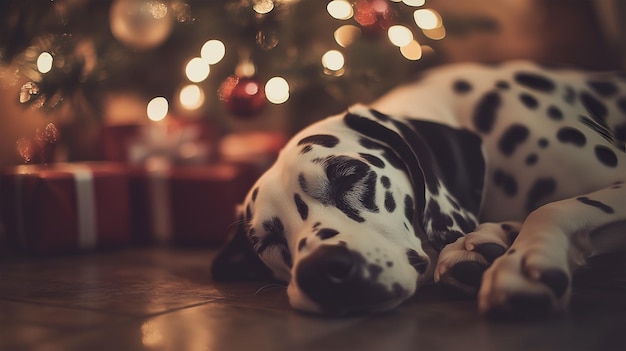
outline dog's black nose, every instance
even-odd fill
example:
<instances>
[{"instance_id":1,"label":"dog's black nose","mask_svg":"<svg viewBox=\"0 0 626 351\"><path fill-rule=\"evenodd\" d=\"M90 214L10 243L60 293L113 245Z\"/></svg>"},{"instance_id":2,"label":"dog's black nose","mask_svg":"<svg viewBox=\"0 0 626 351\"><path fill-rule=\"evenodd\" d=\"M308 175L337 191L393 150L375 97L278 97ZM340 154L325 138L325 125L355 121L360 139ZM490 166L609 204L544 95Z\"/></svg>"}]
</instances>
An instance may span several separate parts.
<instances>
[{"instance_id":1,"label":"dog's black nose","mask_svg":"<svg viewBox=\"0 0 626 351\"><path fill-rule=\"evenodd\" d=\"M359 268L359 264L355 255L344 246L332 246L324 245L317 249L307 257L298 265L296 275L298 285L311 299L325 301L348 289L354 279L357 279Z\"/></svg>"},{"instance_id":2,"label":"dog's black nose","mask_svg":"<svg viewBox=\"0 0 626 351\"><path fill-rule=\"evenodd\" d=\"M342 314L352 312L362 312L373 309L382 304L397 300L405 296L407 292L398 286L390 290L377 281L378 274L382 268L375 264L369 264L361 254L344 246L323 245L319 247L308 256L302 259L296 267L295 280L300 290L311 300L317 304L322 312L329 314Z\"/></svg>"}]
</instances>

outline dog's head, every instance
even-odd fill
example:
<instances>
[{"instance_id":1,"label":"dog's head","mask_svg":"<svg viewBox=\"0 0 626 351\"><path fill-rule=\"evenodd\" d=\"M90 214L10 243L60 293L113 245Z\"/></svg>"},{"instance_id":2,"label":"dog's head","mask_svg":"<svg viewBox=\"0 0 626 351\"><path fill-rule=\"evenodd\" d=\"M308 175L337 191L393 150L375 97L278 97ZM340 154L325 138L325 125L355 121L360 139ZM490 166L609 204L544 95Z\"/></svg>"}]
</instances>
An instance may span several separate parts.
<instances>
[{"instance_id":1,"label":"dog's head","mask_svg":"<svg viewBox=\"0 0 626 351\"><path fill-rule=\"evenodd\" d=\"M281 152L277 161L255 184L239 209L240 216L235 234L216 259L213 266L214 279L223 280L252 279L275 279L288 283L287 291L291 305L300 310L329 314L382 311L395 307L413 294L419 284L430 279L437 251L460 235L461 227L474 224L483 177L459 173L470 163L482 173L483 164L478 140L471 134L431 123L424 126L430 135L425 138L416 133L414 127L393 120L375 111L360 106L352 109L346 114L326 119L311 126L294 137ZM433 143L444 143L443 134L457 140L433 153ZM446 157L445 163L460 162L441 166L436 156ZM442 172L453 171L457 173L443 177ZM460 189L456 194L447 190L452 187Z\"/></svg>"}]
</instances>

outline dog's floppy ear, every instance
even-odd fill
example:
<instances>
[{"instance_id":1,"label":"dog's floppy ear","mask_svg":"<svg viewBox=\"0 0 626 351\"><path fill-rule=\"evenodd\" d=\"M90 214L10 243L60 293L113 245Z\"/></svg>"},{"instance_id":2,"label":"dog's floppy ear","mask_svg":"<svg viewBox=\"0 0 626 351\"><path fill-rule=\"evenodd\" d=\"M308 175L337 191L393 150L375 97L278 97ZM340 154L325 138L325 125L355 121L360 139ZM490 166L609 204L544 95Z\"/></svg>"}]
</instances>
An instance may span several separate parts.
<instances>
[{"instance_id":1,"label":"dog's floppy ear","mask_svg":"<svg viewBox=\"0 0 626 351\"><path fill-rule=\"evenodd\" d=\"M212 276L215 281L229 281L256 280L269 281L274 280L272 272L260 259L251 246L247 237L246 226L243 215L240 215L236 229L231 233L229 241L223 246L217 256L214 260L211 268Z\"/></svg>"},{"instance_id":2,"label":"dog's floppy ear","mask_svg":"<svg viewBox=\"0 0 626 351\"><path fill-rule=\"evenodd\" d=\"M482 151L480 138L475 134L467 130L453 128L442 124L419 120L408 120L413 130L428 146L429 151L433 156L430 161L435 165L431 168L437 172L435 176L442 180L446 187L458 201L462 207L471 212L477 214L479 210L485 174L485 163ZM425 161L420 154L420 160Z\"/></svg>"}]
</instances>

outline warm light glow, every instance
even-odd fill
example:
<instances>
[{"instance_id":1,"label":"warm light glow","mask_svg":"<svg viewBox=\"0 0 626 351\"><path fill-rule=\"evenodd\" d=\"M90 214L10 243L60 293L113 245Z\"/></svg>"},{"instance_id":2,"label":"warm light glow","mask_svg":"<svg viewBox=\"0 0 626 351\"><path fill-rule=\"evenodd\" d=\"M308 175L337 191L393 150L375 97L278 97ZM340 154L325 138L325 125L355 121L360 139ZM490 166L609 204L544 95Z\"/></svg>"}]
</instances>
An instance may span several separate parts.
<instances>
[{"instance_id":1,"label":"warm light glow","mask_svg":"<svg viewBox=\"0 0 626 351\"><path fill-rule=\"evenodd\" d=\"M44 74L49 72L52 68L53 62L53 58L51 54L47 52L42 52L39 56L37 60L37 68L40 72Z\"/></svg>"},{"instance_id":2,"label":"warm light glow","mask_svg":"<svg viewBox=\"0 0 626 351\"><path fill-rule=\"evenodd\" d=\"M420 44L416 41L412 40L409 44L400 48L400 50L402 54L406 59L416 61L414 60L419 60L422 56L422 48Z\"/></svg>"},{"instance_id":3,"label":"warm light glow","mask_svg":"<svg viewBox=\"0 0 626 351\"><path fill-rule=\"evenodd\" d=\"M324 67L332 71L338 71L342 69L345 63L344 57L342 53L336 50L330 50L325 53L322 58L322 63Z\"/></svg>"},{"instance_id":4,"label":"warm light glow","mask_svg":"<svg viewBox=\"0 0 626 351\"><path fill-rule=\"evenodd\" d=\"M280 77L273 77L266 82L265 89L265 94L268 101L275 104L281 104L287 101L289 97L289 87L288 83L284 78Z\"/></svg>"},{"instance_id":5,"label":"warm light glow","mask_svg":"<svg viewBox=\"0 0 626 351\"><path fill-rule=\"evenodd\" d=\"M253 62L248 60L246 60L241 62L236 66L235 70L235 74L242 77L250 77L254 76L256 72L256 68Z\"/></svg>"},{"instance_id":6,"label":"warm light glow","mask_svg":"<svg viewBox=\"0 0 626 351\"><path fill-rule=\"evenodd\" d=\"M425 0L402 0L403 3L409 6L417 7L422 6L425 4Z\"/></svg>"},{"instance_id":7,"label":"warm light glow","mask_svg":"<svg viewBox=\"0 0 626 351\"><path fill-rule=\"evenodd\" d=\"M168 101L163 97L155 97L148 103L147 108L147 114L149 119L153 121L158 121L163 120L166 116L168 112L169 106Z\"/></svg>"},{"instance_id":8,"label":"warm light glow","mask_svg":"<svg viewBox=\"0 0 626 351\"><path fill-rule=\"evenodd\" d=\"M180 92L179 99L181 104L185 109L189 110L193 110L197 109L203 105L204 101L204 94L200 87L196 85L192 84L193 85L188 85L182 88Z\"/></svg>"},{"instance_id":9,"label":"warm light glow","mask_svg":"<svg viewBox=\"0 0 626 351\"><path fill-rule=\"evenodd\" d=\"M334 33L334 38L337 43L342 47L346 47L350 45L356 41L361 34L361 30L357 26L351 25L343 25L337 29Z\"/></svg>"},{"instance_id":10,"label":"warm light glow","mask_svg":"<svg viewBox=\"0 0 626 351\"><path fill-rule=\"evenodd\" d=\"M431 9L419 9L414 12L414 19L416 23L421 29L428 30L434 29L440 27L442 24L441 16L435 11Z\"/></svg>"},{"instance_id":11,"label":"warm light glow","mask_svg":"<svg viewBox=\"0 0 626 351\"><path fill-rule=\"evenodd\" d=\"M328 3L327 8L328 13L335 19L346 20L353 16L353 9L351 5L348 1L342 0L335 0Z\"/></svg>"},{"instance_id":12,"label":"warm light glow","mask_svg":"<svg viewBox=\"0 0 626 351\"><path fill-rule=\"evenodd\" d=\"M446 35L445 27L444 26L440 26L440 27L429 30L422 30L425 36L431 39L435 40L439 40L443 39Z\"/></svg>"},{"instance_id":13,"label":"warm light glow","mask_svg":"<svg viewBox=\"0 0 626 351\"><path fill-rule=\"evenodd\" d=\"M253 10L256 12L260 14L266 14L270 12L274 9L274 4L272 0L256 0L253 6Z\"/></svg>"},{"instance_id":14,"label":"warm light glow","mask_svg":"<svg viewBox=\"0 0 626 351\"><path fill-rule=\"evenodd\" d=\"M388 36L391 43L399 47L407 46L413 39L413 35L411 31L407 27L400 25L395 25L388 28Z\"/></svg>"},{"instance_id":15,"label":"warm light glow","mask_svg":"<svg viewBox=\"0 0 626 351\"><path fill-rule=\"evenodd\" d=\"M210 70L209 64L200 57L197 57L190 60L186 66L185 71L187 78L192 82L196 83L204 81L208 77Z\"/></svg>"},{"instance_id":16,"label":"warm light glow","mask_svg":"<svg viewBox=\"0 0 626 351\"><path fill-rule=\"evenodd\" d=\"M222 60L225 55L225 45L221 41L217 40L209 40L202 46L201 51L201 58L209 64L215 64Z\"/></svg>"}]
</instances>

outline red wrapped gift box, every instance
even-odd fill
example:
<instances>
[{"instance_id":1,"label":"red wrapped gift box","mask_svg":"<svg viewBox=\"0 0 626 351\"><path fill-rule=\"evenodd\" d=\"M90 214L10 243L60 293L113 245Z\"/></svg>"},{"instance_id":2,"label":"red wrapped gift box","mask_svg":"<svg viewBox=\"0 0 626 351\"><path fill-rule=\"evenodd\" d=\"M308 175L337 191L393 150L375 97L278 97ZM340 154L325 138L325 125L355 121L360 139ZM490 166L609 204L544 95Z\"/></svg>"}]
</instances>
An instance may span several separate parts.
<instances>
[{"instance_id":1,"label":"red wrapped gift box","mask_svg":"<svg viewBox=\"0 0 626 351\"><path fill-rule=\"evenodd\" d=\"M239 164L218 164L207 166L179 167L156 170L141 169L133 171L131 177L132 224L134 238L140 243L168 243L192 245L208 245L222 243L226 236L229 228L235 220L235 206L243 201L245 195L261 172L257 167Z\"/></svg>"},{"instance_id":2,"label":"red wrapped gift box","mask_svg":"<svg viewBox=\"0 0 626 351\"><path fill-rule=\"evenodd\" d=\"M4 223L9 246L37 253L57 253L108 247L130 242L130 211L128 193L129 180L127 170L120 166L108 163L81 163L79 164L54 164L50 166L27 165L9 169L0 176L0 215Z\"/></svg>"}]
</instances>

